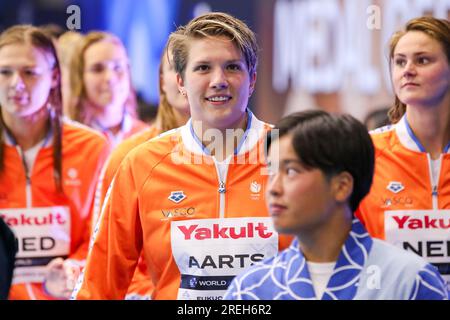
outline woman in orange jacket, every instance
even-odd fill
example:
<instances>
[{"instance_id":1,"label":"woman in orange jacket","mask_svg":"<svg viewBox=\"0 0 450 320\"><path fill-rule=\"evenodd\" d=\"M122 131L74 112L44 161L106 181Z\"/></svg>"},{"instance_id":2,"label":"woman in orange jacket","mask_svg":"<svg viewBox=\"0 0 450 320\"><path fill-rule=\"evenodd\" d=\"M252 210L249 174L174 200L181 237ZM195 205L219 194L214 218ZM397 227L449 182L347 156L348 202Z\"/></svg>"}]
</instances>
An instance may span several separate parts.
<instances>
[{"instance_id":1,"label":"woman in orange jacket","mask_svg":"<svg viewBox=\"0 0 450 320\"><path fill-rule=\"evenodd\" d=\"M168 44L173 53L179 89L189 102L191 118L186 125L168 132L137 147L126 156L113 180L95 230L87 265L74 293L74 299L122 299L125 295L142 251L154 286L152 299L221 299L233 277L245 268L262 259L277 254L280 240L272 225L264 203L264 186L267 179L264 152L264 139L271 126L257 119L248 108L248 100L255 87L258 49L255 34L241 21L224 13L212 13L198 17L171 35ZM288 244L283 241L282 248Z\"/></svg>"},{"instance_id":2,"label":"woman in orange jacket","mask_svg":"<svg viewBox=\"0 0 450 320\"><path fill-rule=\"evenodd\" d=\"M173 64L173 57L171 52L166 48L162 56L159 71L159 95L160 99L156 121L151 127L127 139L118 145L109 157L102 171L97 188L96 201L94 208L94 222L98 217L109 186L123 159L133 148L155 137L161 133L181 126L185 124L189 118L190 112L187 100L178 90L176 75ZM147 299L151 296L152 288L151 280L144 259L141 258L130 286L126 298L129 299Z\"/></svg>"},{"instance_id":3,"label":"woman in orange jacket","mask_svg":"<svg viewBox=\"0 0 450 320\"><path fill-rule=\"evenodd\" d=\"M0 216L14 232L17 238L18 250L10 299L43 299L66 298L73 287L77 269L83 265L87 252L86 240L89 236L90 220L96 181L109 150L106 139L87 127L62 121L59 67L55 49L51 39L39 29L31 26L15 26L4 31L0 36L0 104L1 108L0 127Z\"/></svg>"},{"instance_id":4,"label":"woman in orange jacket","mask_svg":"<svg viewBox=\"0 0 450 320\"><path fill-rule=\"evenodd\" d=\"M370 193L361 204L358 215L363 221L371 235L388 241L398 246L421 255L438 268L450 289L450 241L450 65L450 24L448 20L429 17L421 17L409 21L403 30L393 35L390 44L390 60L391 76L395 93L395 103L389 114L393 125L376 130L371 134L376 150L376 162L374 180Z\"/></svg>"},{"instance_id":5,"label":"woman in orange jacket","mask_svg":"<svg viewBox=\"0 0 450 320\"><path fill-rule=\"evenodd\" d=\"M134 90L132 86L128 57L124 46L119 38L110 33L94 31L87 34L72 55L71 64L69 73L72 99L67 111L70 118L89 126L103 133L108 139L113 147L130 136L147 128L146 124L137 118L136 113L137 102Z\"/></svg>"}]
</instances>

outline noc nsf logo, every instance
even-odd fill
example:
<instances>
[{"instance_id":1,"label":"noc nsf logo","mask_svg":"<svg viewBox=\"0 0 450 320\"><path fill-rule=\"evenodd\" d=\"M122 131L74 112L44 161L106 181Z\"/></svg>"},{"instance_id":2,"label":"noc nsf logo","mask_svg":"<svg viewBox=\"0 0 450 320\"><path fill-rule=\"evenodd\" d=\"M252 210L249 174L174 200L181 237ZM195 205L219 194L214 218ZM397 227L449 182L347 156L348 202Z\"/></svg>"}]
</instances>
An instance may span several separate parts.
<instances>
[{"instance_id":1,"label":"noc nsf logo","mask_svg":"<svg viewBox=\"0 0 450 320\"><path fill-rule=\"evenodd\" d=\"M67 177L64 181L67 186L78 187L81 185L81 181L79 178L79 174L77 169L75 168L69 168L67 171L66 175Z\"/></svg>"},{"instance_id":2,"label":"noc nsf logo","mask_svg":"<svg viewBox=\"0 0 450 320\"><path fill-rule=\"evenodd\" d=\"M250 185L250 189L251 193L250 194L250 198L253 200L260 200L261 194L262 185L256 181L252 181Z\"/></svg>"}]
</instances>

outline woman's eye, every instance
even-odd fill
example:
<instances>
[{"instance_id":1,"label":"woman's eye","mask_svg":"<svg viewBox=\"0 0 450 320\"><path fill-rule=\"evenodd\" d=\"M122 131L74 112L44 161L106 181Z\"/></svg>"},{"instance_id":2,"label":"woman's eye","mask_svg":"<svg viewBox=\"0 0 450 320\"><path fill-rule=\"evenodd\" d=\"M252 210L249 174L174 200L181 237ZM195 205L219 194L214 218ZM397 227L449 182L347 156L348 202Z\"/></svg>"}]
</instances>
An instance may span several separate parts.
<instances>
[{"instance_id":1,"label":"woman's eye","mask_svg":"<svg viewBox=\"0 0 450 320\"><path fill-rule=\"evenodd\" d=\"M397 66L402 67L406 65L406 60L401 58L398 58L394 60L394 64Z\"/></svg>"},{"instance_id":2,"label":"woman's eye","mask_svg":"<svg viewBox=\"0 0 450 320\"><path fill-rule=\"evenodd\" d=\"M104 67L104 66L100 64L96 64L89 68L90 71L95 73L99 73L103 72L105 68Z\"/></svg>"},{"instance_id":3,"label":"woman's eye","mask_svg":"<svg viewBox=\"0 0 450 320\"><path fill-rule=\"evenodd\" d=\"M0 69L0 74L4 76L8 76L12 74L12 71L9 69Z\"/></svg>"},{"instance_id":4,"label":"woman's eye","mask_svg":"<svg viewBox=\"0 0 450 320\"><path fill-rule=\"evenodd\" d=\"M119 72L123 72L125 69L126 68L125 65L118 63L119 64L115 64L114 67L114 71Z\"/></svg>"},{"instance_id":5,"label":"woman's eye","mask_svg":"<svg viewBox=\"0 0 450 320\"><path fill-rule=\"evenodd\" d=\"M209 66L207 65L199 65L193 70L198 71L205 71L209 70Z\"/></svg>"},{"instance_id":6,"label":"woman's eye","mask_svg":"<svg viewBox=\"0 0 450 320\"><path fill-rule=\"evenodd\" d=\"M298 174L299 172L299 170L292 168L287 168L286 171L287 176L294 176Z\"/></svg>"},{"instance_id":7,"label":"woman's eye","mask_svg":"<svg viewBox=\"0 0 450 320\"><path fill-rule=\"evenodd\" d=\"M237 64L230 64L228 67L228 69L233 71L237 71L241 70L241 66Z\"/></svg>"},{"instance_id":8,"label":"woman's eye","mask_svg":"<svg viewBox=\"0 0 450 320\"><path fill-rule=\"evenodd\" d=\"M430 61L430 59L426 57L419 57L417 60L418 64L428 64Z\"/></svg>"},{"instance_id":9,"label":"woman's eye","mask_svg":"<svg viewBox=\"0 0 450 320\"><path fill-rule=\"evenodd\" d=\"M24 73L26 76L37 76L38 74L38 72L34 70L25 70Z\"/></svg>"},{"instance_id":10,"label":"woman's eye","mask_svg":"<svg viewBox=\"0 0 450 320\"><path fill-rule=\"evenodd\" d=\"M278 164L270 161L268 161L267 164L267 176L268 174L270 179L270 176L274 176L277 172L279 169Z\"/></svg>"}]
</instances>

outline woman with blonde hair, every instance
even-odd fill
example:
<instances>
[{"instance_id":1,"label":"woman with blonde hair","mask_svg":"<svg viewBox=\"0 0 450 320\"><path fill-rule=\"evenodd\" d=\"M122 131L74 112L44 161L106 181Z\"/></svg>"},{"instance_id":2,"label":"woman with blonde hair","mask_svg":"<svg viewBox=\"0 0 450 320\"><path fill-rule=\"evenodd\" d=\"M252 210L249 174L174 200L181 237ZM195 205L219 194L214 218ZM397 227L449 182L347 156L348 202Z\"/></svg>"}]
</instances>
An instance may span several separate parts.
<instances>
[{"instance_id":1,"label":"woman with blonde hair","mask_svg":"<svg viewBox=\"0 0 450 320\"><path fill-rule=\"evenodd\" d=\"M69 106L77 103L77 97L71 96L70 83L70 72L72 57L75 56L74 53L83 40L83 34L75 31L67 31L58 38L56 42L56 47L61 70L61 87L63 106L63 113L68 114Z\"/></svg>"},{"instance_id":2,"label":"woman with blonde hair","mask_svg":"<svg viewBox=\"0 0 450 320\"><path fill-rule=\"evenodd\" d=\"M267 178L265 159L263 155L265 135L270 129L269 125L257 119L248 108L248 101L255 87L258 49L255 35L243 21L224 13L216 12L197 17L170 35L169 43L177 76L178 87L189 103L191 118L184 126L167 132L136 147L123 160L108 191L94 235L84 274L74 291L74 299L122 299L126 295L140 257L144 256L153 288L151 299L221 299L233 277L247 266L277 253L279 246L283 248L290 239L281 240L271 226L264 200L262 186Z\"/></svg>"},{"instance_id":3,"label":"woman with blonde hair","mask_svg":"<svg viewBox=\"0 0 450 320\"><path fill-rule=\"evenodd\" d=\"M395 94L395 103L389 113L390 118L394 125L375 131L372 135L376 150L376 167L372 189L361 205L358 214L372 236L380 238L421 255L437 267L449 286L450 280L450 268L448 251L450 218L450 24L448 20L429 17L418 17L407 22L405 28L392 36L390 44L390 71Z\"/></svg>"},{"instance_id":4,"label":"woman with blonde hair","mask_svg":"<svg viewBox=\"0 0 450 320\"><path fill-rule=\"evenodd\" d=\"M97 188L97 200L94 210L94 222L98 217L108 189L122 161L129 152L137 146L155 137L159 134L181 126L185 124L189 118L190 114L189 106L186 98L178 90L176 75L173 64L173 55L166 47L160 61L159 72L159 95L160 99L155 123L149 128L127 139L118 145L114 150L107 161L102 171ZM145 299L150 297L153 287L150 280L144 260L141 258L132 281L128 290L127 299Z\"/></svg>"},{"instance_id":5,"label":"woman with blonde hair","mask_svg":"<svg viewBox=\"0 0 450 320\"><path fill-rule=\"evenodd\" d=\"M136 134L119 144L113 151L104 167L99 184L101 191L101 195L99 199L103 200L106 194L108 188L119 166L123 159L132 149L140 144L153 138L162 133L181 126L185 124L189 118L190 112L187 99L182 95L178 89L175 70L173 64L173 55L166 47L162 56L159 68L159 95L160 99L155 123L147 129L142 132ZM95 211L94 217L98 216L101 206L100 202Z\"/></svg>"},{"instance_id":6,"label":"woman with blonde hair","mask_svg":"<svg viewBox=\"0 0 450 320\"><path fill-rule=\"evenodd\" d=\"M26 25L10 27L0 35L0 216L14 232L17 238L18 248L10 299L44 299L67 298L73 288L79 268L83 265L87 250L86 240L89 236L90 221L96 182L103 164L109 152L108 144L104 137L89 128L62 120L61 113L60 73L58 60L52 40L41 29Z\"/></svg>"},{"instance_id":7,"label":"woman with blonde hair","mask_svg":"<svg viewBox=\"0 0 450 320\"><path fill-rule=\"evenodd\" d=\"M145 123L137 119L136 110L137 105L135 93L131 83L130 68L126 50L119 38L112 34L104 32L90 32L84 37L83 41L76 50L75 59L72 59L70 73L71 96L77 98L68 109L68 114L70 118L87 125L105 134L113 147L124 139L148 127Z\"/></svg>"}]
</instances>

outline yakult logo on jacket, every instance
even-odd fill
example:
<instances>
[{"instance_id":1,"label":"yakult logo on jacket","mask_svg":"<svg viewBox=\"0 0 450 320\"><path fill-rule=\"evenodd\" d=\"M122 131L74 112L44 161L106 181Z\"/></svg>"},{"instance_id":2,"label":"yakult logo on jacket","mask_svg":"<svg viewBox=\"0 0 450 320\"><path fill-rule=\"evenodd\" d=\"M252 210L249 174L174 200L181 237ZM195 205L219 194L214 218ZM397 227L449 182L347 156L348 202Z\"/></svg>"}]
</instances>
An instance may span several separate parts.
<instances>
[{"instance_id":1,"label":"yakult logo on jacket","mask_svg":"<svg viewBox=\"0 0 450 320\"><path fill-rule=\"evenodd\" d=\"M21 214L16 217L8 217L5 215L0 214L0 218L2 218L10 227L25 226L38 226L51 225L56 224L63 225L67 223L67 221L61 213L53 214L55 213L50 213L45 216L28 216L25 214Z\"/></svg>"},{"instance_id":2,"label":"yakult logo on jacket","mask_svg":"<svg viewBox=\"0 0 450 320\"><path fill-rule=\"evenodd\" d=\"M257 237L261 238L266 239L270 238L273 234L273 232L268 232L268 227L264 223L260 222L255 225L254 223L250 222L246 226L240 227L222 227L217 223L213 224L211 228L207 227L203 227L199 228L197 223L189 226L178 226L178 229L182 232L184 236L184 240L191 240L196 239L196 240L219 239L228 239L251 238Z\"/></svg>"},{"instance_id":3,"label":"yakult logo on jacket","mask_svg":"<svg viewBox=\"0 0 450 320\"><path fill-rule=\"evenodd\" d=\"M419 229L450 229L450 218L432 218L426 215L420 218L412 218L408 215L402 216L396 216L392 216L393 220L397 223L398 229L414 229L412 230Z\"/></svg>"}]
</instances>

